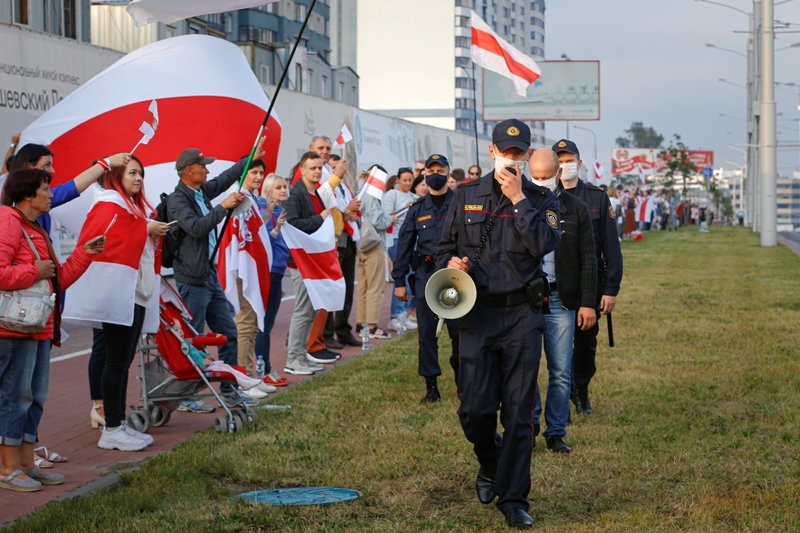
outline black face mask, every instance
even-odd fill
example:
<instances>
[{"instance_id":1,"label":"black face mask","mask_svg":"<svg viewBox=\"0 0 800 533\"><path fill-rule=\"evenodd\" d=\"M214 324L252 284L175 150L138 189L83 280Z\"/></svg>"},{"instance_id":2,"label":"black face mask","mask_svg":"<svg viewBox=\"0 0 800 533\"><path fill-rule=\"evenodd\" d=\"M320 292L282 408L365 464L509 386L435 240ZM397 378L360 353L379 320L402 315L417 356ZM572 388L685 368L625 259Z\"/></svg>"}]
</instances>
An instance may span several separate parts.
<instances>
[{"instance_id":1,"label":"black face mask","mask_svg":"<svg viewBox=\"0 0 800 533\"><path fill-rule=\"evenodd\" d=\"M437 191L444 187L447 182L447 176L439 174L434 173L426 176L426 182L430 189Z\"/></svg>"}]
</instances>

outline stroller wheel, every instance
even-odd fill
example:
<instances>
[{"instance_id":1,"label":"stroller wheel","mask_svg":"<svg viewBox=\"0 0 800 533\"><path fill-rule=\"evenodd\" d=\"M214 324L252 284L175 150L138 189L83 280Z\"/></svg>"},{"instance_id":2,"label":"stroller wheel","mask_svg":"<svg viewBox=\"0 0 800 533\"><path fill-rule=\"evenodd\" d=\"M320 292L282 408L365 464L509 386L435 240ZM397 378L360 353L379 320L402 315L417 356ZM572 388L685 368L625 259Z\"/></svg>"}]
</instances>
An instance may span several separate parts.
<instances>
[{"instance_id":1,"label":"stroller wheel","mask_svg":"<svg viewBox=\"0 0 800 533\"><path fill-rule=\"evenodd\" d=\"M170 411L159 405L155 404L151 408L149 413L152 426L155 427L160 427L166 424L170 419L171 415Z\"/></svg>"},{"instance_id":2,"label":"stroller wheel","mask_svg":"<svg viewBox=\"0 0 800 533\"><path fill-rule=\"evenodd\" d=\"M142 433L146 433L151 427L151 422L150 417L146 411L142 410L135 410L130 413L127 418L129 426L135 430Z\"/></svg>"},{"instance_id":3,"label":"stroller wheel","mask_svg":"<svg viewBox=\"0 0 800 533\"><path fill-rule=\"evenodd\" d=\"M249 423L254 423L257 419L257 415L255 410L251 409L248 406L244 412L246 418L246 422Z\"/></svg>"},{"instance_id":4,"label":"stroller wheel","mask_svg":"<svg viewBox=\"0 0 800 533\"><path fill-rule=\"evenodd\" d=\"M233 411L232 423L230 423L228 428L230 433L241 432L244 425L241 418L235 414L239 411Z\"/></svg>"},{"instance_id":5,"label":"stroller wheel","mask_svg":"<svg viewBox=\"0 0 800 533\"><path fill-rule=\"evenodd\" d=\"M240 420L242 424L242 427L249 422L245 413L243 410L233 410L232 413L234 417L235 418Z\"/></svg>"},{"instance_id":6,"label":"stroller wheel","mask_svg":"<svg viewBox=\"0 0 800 533\"><path fill-rule=\"evenodd\" d=\"M222 416L215 419L214 424L214 428L217 432L222 433L227 432L228 428L228 422L226 416Z\"/></svg>"}]
</instances>

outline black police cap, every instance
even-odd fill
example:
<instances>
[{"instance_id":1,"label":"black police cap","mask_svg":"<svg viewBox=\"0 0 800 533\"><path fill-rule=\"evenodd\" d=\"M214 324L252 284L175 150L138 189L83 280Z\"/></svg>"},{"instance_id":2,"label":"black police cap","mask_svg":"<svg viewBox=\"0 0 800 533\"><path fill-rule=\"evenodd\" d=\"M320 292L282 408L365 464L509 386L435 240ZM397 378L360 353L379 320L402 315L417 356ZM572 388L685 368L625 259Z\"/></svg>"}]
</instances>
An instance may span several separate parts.
<instances>
[{"instance_id":1,"label":"black police cap","mask_svg":"<svg viewBox=\"0 0 800 533\"><path fill-rule=\"evenodd\" d=\"M558 154L563 153L570 153L580 157L579 151L575 143L566 139L562 139L553 145L552 150Z\"/></svg>"},{"instance_id":2,"label":"black police cap","mask_svg":"<svg viewBox=\"0 0 800 533\"><path fill-rule=\"evenodd\" d=\"M523 122L516 119L509 119L497 124L493 131L492 138L492 142L500 151L504 151L511 147L516 147L524 151L528 151L530 147L531 137L530 128Z\"/></svg>"},{"instance_id":3,"label":"black police cap","mask_svg":"<svg viewBox=\"0 0 800 533\"><path fill-rule=\"evenodd\" d=\"M449 163L447 159L444 155L438 154L433 154L425 161L425 168L428 168L431 164L436 163L443 165L441 166L450 167Z\"/></svg>"}]
</instances>

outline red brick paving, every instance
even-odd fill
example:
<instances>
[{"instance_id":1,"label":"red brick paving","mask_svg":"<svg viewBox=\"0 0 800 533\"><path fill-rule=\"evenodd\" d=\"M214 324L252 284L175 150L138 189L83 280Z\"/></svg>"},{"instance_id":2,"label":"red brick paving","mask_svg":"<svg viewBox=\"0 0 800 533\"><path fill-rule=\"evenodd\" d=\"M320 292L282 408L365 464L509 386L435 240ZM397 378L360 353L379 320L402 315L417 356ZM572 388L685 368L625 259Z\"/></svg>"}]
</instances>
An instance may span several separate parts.
<instances>
[{"instance_id":1,"label":"red brick paving","mask_svg":"<svg viewBox=\"0 0 800 533\"><path fill-rule=\"evenodd\" d=\"M66 481L62 486L44 486L40 492L22 493L0 489L0 524L17 518L85 484L119 468L166 452L201 430L211 427L218 413L205 414L174 412L167 425L149 430L156 442L141 452L125 452L97 448L98 430L91 429L89 418L91 403L89 392L87 367L89 354L51 363L50 388L39 433L41 444L69 458L67 463L56 463L54 468L47 471L64 474ZM287 354L285 343L294 302L288 299L282 303L271 337L271 364L282 376ZM52 349L51 357L74 353L91 348L92 338L91 328L67 327L70 337L61 347ZM138 367L135 361L131 368L128 392L128 405L141 405ZM387 284L380 325L385 328L388 321L392 285ZM347 347L341 350L343 362L361 353L361 347ZM291 385L314 376L287 376ZM384 341L373 339L370 344L374 346ZM351 323L355 323L355 305Z\"/></svg>"}]
</instances>

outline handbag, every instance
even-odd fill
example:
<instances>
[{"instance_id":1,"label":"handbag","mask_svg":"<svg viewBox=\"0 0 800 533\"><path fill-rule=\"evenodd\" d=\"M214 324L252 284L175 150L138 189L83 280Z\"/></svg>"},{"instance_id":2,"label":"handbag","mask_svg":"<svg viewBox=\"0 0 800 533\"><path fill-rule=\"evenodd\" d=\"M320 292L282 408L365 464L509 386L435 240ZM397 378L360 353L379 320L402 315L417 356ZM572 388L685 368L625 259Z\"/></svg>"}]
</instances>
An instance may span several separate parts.
<instances>
[{"instance_id":1,"label":"handbag","mask_svg":"<svg viewBox=\"0 0 800 533\"><path fill-rule=\"evenodd\" d=\"M371 250L376 246L380 244L381 239L378 233L370 222L365 217L362 219L361 238L357 248L360 253L365 253Z\"/></svg>"},{"instance_id":2,"label":"handbag","mask_svg":"<svg viewBox=\"0 0 800 533\"><path fill-rule=\"evenodd\" d=\"M11 291L0 291L0 327L14 332L30 334L42 331L46 325L55 307L55 294L51 293L50 284L47 279L37 280L30 288ZM23 234L38 260L42 260L27 232L23 230Z\"/></svg>"}]
</instances>

